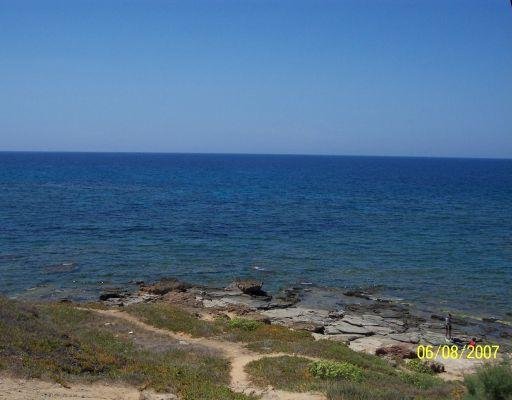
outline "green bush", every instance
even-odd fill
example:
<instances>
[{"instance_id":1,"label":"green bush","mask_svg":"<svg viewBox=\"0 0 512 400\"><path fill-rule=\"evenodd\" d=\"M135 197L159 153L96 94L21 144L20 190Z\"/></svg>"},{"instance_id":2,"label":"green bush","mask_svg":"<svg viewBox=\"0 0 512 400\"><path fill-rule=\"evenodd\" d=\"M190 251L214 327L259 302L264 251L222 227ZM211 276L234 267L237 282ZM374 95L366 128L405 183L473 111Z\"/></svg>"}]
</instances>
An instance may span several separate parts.
<instances>
[{"instance_id":1,"label":"green bush","mask_svg":"<svg viewBox=\"0 0 512 400\"><path fill-rule=\"evenodd\" d=\"M361 382L363 379L363 370L355 365L345 362L340 362L323 360L321 361L316 361L312 363L309 369L310 372L313 376L325 379L333 379L342 378L350 381Z\"/></svg>"},{"instance_id":2,"label":"green bush","mask_svg":"<svg viewBox=\"0 0 512 400\"><path fill-rule=\"evenodd\" d=\"M434 374L428 363L419 359L412 359L406 364L408 369L418 373L429 374Z\"/></svg>"},{"instance_id":3,"label":"green bush","mask_svg":"<svg viewBox=\"0 0 512 400\"><path fill-rule=\"evenodd\" d=\"M419 389L429 389L442 384L440 379L429 374L415 372L411 373L402 371L399 371L398 374L399 377L402 382L409 384Z\"/></svg>"},{"instance_id":4,"label":"green bush","mask_svg":"<svg viewBox=\"0 0 512 400\"><path fill-rule=\"evenodd\" d=\"M479 368L476 373L465 377L464 382L468 392L465 399L470 400L512 400L512 369L510 363L507 361L500 364L489 365L485 365Z\"/></svg>"},{"instance_id":5,"label":"green bush","mask_svg":"<svg viewBox=\"0 0 512 400\"><path fill-rule=\"evenodd\" d=\"M253 331L263 325L262 323L257 321L244 318L235 317L228 322L228 326L231 328L240 329L246 331Z\"/></svg>"}]
</instances>

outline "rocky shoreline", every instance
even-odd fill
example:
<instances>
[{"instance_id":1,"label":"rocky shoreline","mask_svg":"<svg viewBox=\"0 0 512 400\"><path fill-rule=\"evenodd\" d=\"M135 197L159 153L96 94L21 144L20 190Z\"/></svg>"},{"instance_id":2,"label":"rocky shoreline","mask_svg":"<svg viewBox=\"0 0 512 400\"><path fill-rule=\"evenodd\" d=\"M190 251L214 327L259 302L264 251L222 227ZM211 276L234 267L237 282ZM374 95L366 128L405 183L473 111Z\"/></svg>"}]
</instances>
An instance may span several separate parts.
<instances>
[{"instance_id":1,"label":"rocky shoreline","mask_svg":"<svg viewBox=\"0 0 512 400\"><path fill-rule=\"evenodd\" d=\"M295 286L284 289L272 296L263 290L263 283L255 280L237 280L225 288L215 288L189 284L173 278L167 278L151 284L137 282L139 289L134 292L115 289L107 290L100 295L100 300L108 306L125 306L142 302L164 301L187 308L201 315L207 314L211 317L216 315L245 316L272 324L282 325L290 328L309 331L317 339L326 339L344 342L354 350L375 354L381 348L400 348L405 352L414 350L418 344L437 346L447 344L444 333L444 317L437 314L417 311L410 306L384 298L367 291L340 291L312 286ZM456 316L453 319L453 335L457 344L467 344L472 337L476 337L478 342L506 346L512 336L512 327L495 320L480 321ZM511 351L503 347L503 351Z\"/></svg>"}]
</instances>

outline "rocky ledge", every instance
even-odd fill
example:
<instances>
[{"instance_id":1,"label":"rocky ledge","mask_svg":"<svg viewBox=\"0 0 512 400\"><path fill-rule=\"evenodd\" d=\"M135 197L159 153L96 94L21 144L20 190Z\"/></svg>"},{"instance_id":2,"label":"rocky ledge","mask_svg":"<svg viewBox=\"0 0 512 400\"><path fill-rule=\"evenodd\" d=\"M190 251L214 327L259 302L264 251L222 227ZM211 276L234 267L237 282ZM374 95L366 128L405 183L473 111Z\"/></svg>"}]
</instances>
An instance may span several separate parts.
<instances>
[{"instance_id":1,"label":"rocky ledge","mask_svg":"<svg viewBox=\"0 0 512 400\"><path fill-rule=\"evenodd\" d=\"M436 346L446 344L442 316L435 314L413 310L410 306L363 291L349 291L344 293L332 289L297 286L287 288L273 295L266 294L260 281L239 279L223 289L188 284L173 278L168 278L149 285L139 282L139 290L134 293L113 289L101 294L100 300L111 306L123 306L143 302L164 301L185 307L201 314L220 315L243 315L270 323L308 331L317 339L326 339L344 342L357 351L362 351L374 354L411 354L419 343ZM453 334L460 343L467 343L471 337L476 337L478 342L499 343L512 336L512 327L497 321L487 322L454 317Z\"/></svg>"}]
</instances>

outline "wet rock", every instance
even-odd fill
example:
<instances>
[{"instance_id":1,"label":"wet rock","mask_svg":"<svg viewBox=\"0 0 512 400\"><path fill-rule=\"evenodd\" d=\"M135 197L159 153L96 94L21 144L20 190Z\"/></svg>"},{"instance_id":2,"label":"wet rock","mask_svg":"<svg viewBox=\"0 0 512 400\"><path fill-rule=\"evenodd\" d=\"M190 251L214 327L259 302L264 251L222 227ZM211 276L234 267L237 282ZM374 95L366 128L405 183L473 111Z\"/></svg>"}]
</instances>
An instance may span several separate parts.
<instances>
[{"instance_id":1,"label":"wet rock","mask_svg":"<svg viewBox=\"0 0 512 400\"><path fill-rule=\"evenodd\" d=\"M370 294L364 291L360 290L348 290L350 291L346 291L343 293L345 296L352 297L356 297L368 300L371 300L371 298Z\"/></svg>"},{"instance_id":2,"label":"wet rock","mask_svg":"<svg viewBox=\"0 0 512 400\"><path fill-rule=\"evenodd\" d=\"M484 317L483 316L482 321L488 323L493 323L498 321L498 318L494 317Z\"/></svg>"},{"instance_id":3,"label":"wet rock","mask_svg":"<svg viewBox=\"0 0 512 400\"><path fill-rule=\"evenodd\" d=\"M245 279L243 280L237 280L231 283L225 290L228 291L239 289L242 293L255 296L267 296L266 292L262 290L263 282L251 279Z\"/></svg>"},{"instance_id":4,"label":"wet rock","mask_svg":"<svg viewBox=\"0 0 512 400\"><path fill-rule=\"evenodd\" d=\"M151 285L141 285L140 290L149 293L157 295L163 295L168 293L172 291L180 291L182 292L188 289L192 288L192 285L174 278L164 278L159 281Z\"/></svg>"},{"instance_id":5,"label":"wet rock","mask_svg":"<svg viewBox=\"0 0 512 400\"><path fill-rule=\"evenodd\" d=\"M386 309L381 311L380 310L379 315L383 318L388 318L397 319L402 318L403 314L402 312L395 310L390 309Z\"/></svg>"},{"instance_id":6,"label":"wet rock","mask_svg":"<svg viewBox=\"0 0 512 400\"><path fill-rule=\"evenodd\" d=\"M253 296L242 294L237 294L221 297L210 296L210 298L205 298L202 302L205 308L213 308L224 309L232 307L242 307L252 311L259 310L266 310L270 308L270 303L268 299L264 297L264 298L253 297Z\"/></svg>"},{"instance_id":7,"label":"wet rock","mask_svg":"<svg viewBox=\"0 0 512 400\"><path fill-rule=\"evenodd\" d=\"M298 303L301 299L303 291L303 287L292 287L284 289L275 296L271 306L278 308L290 307Z\"/></svg>"},{"instance_id":8,"label":"wet rock","mask_svg":"<svg viewBox=\"0 0 512 400\"><path fill-rule=\"evenodd\" d=\"M129 294L125 291L121 289L116 288L112 288L107 290L102 293L101 293L99 297L100 301L106 301L112 299L119 299L127 297Z\"/></svg>"}]
</instances>

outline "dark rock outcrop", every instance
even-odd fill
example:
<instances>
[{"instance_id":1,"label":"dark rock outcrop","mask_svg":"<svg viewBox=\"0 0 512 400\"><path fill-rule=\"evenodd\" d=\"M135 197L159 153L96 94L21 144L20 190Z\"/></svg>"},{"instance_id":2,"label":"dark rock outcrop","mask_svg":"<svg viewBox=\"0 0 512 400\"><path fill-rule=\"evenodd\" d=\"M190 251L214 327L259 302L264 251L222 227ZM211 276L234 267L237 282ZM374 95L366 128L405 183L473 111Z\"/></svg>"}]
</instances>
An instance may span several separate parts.
<instances>
[{"instance_id":1,"label":"dark rock outcrop","mask_svg":"<svg viewBox=\"0 0 512 400\"><path fill-rule=\"evenodd\" d=\"M266 292L262 290L263 282L252 279L237 280L231 283L225 290L230 291L239 289L242 293L254 296L269 296Z\"/></svg>"},{"instance_id":2,"label":"dark rock outcrop","mask_svg":"<svg viewBox=\"0 0 512 400\"><path fill-rule=\"evenodd\" d=\"M153 284L149 285L141 285L140 290L151 294L159 295L163 295L173 291L183 292L193 287L191 284L181 281L175 278L164 278L159 281Z\"/></svg>"},{"instance_id":3,"label":"dark rock outcrop","mask_svg":"<svg viewBox=\"0 0 512 400\"><path fill-rule=\"evenodd\" d=\"M390 346L386 346L380 347L376 349L375 354L379 356L383 356L402 359L410 359L417 358L417 354L408 346L402 345L392 345Z\"/></svg>"},{"instance_id":4,"label":"dark rock outcrop","mask_svg":"<svg viewBox=\"0 0 512 400\"><path fill-rule=\"evenodd\" d=\"M125 298L128 294L127 292L117 288L113 288L107 290L102 293L101 293L99 297L100 301L106 301L112 299L118 299Z\"/></svg>"}]
</instances>

